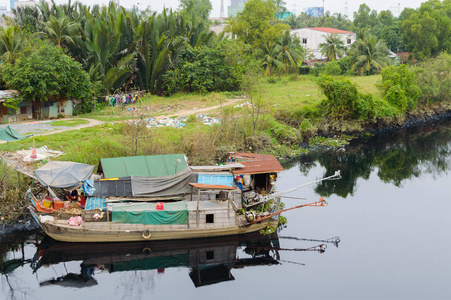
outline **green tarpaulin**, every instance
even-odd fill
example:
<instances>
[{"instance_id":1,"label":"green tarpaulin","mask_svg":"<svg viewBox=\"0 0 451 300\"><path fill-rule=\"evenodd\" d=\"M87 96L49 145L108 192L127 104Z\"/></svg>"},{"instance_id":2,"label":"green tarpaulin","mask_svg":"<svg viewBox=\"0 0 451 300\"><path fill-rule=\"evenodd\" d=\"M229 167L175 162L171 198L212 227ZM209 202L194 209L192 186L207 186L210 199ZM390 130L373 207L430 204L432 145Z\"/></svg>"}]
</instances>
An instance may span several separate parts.
<instances>
[{"instance_id":1,"label":"green tarpaulin","mask_svg":"<svg viewBox=\"0 0 451 300\"><path fill-rule=\"evenodd\" d=\"M156 203L136 204L129 204L117 203L113 204L112 221L119 223L137 224L158 225L188 224L188 211L186 202L180 201L181 202L164 203L164 210L156 210Z\"/></svg>"},{"instance_id":2,"label":"green tarpaulin","mask_svg":"<svg viewBox=\"0 0 451 300\"><path fill-rule=\"evenodd\" d=\"M171 154L167 155L139 156L128 157L108 158L100 159L99 172L103 172L105 178L114 178L134 176L155 177L168 176L173 175L187 168L184 154Z\"/></svg>"},{"instance_id":3,"label":"green tarpaulin","mask_svg":"<svg viewBox=\"0 0 451 300\"><path fill-rule=\"evenodd\" d=\"M9 141L15 141L24 139L30 136L30 135L23 136L13 129L12 129L9 125L4 128L0 128L0 140Z\"/></svg>"}]
</instances>

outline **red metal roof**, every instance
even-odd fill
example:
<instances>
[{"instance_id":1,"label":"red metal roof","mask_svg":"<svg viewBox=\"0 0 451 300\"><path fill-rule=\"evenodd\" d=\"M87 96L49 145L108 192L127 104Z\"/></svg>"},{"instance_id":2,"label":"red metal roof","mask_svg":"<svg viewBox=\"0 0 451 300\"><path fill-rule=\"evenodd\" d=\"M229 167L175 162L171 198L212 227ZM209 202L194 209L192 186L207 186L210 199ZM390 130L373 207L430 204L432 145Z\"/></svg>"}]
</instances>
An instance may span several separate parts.
<instances>
[{"instance_id":1,"label":"red metal roof","mask_svg":"<svg viewBox=\"0 0 451 300\"><path fill-rule=\"evenodd\" d=\"M346 31L338 29L331 28L327 27L315 27L311 28L307 28L310 29L327 33L331 33L348 34L352 34L353 32Z\"/></svg>"},{"instance_id":2,"label":"red metal roof","mask_svg":"<svg viewBox=\"0 0 451 300\"><path fill-rule=\"evenodd\" d=\"M247 153L235 152L230 154L234 160L239 160L244 167L232 170L233 175L250 174L254 174L271 173L283 171L284 169L279 162L274 156L270 155L259 154L253 153Z\"/></svg>"},{"instance_id":3,"label":"red metal roof","mask_svg":"<svg viewBox=\"0 0 451 300\"><path fill-rule=\"evenodd\" d=\"M189 183L189 185L202 190L206 189L219 190L236 190L234 189L236 188L225 185L217 185L198 183Z\"/></svg>"},{"instance_id":4,"label":"red metal roof","mask_svg":"<svg viewBox=\"0 0 451 300\"><path fill-rule=\"evenodd\" d=\"M245 167L243 168L231 170L234 175L248 174L252 174L271 173L283 171L284 169L277 160L261 160L259 161L249 161L241 162Z\"/></svg>"}]
</instances>

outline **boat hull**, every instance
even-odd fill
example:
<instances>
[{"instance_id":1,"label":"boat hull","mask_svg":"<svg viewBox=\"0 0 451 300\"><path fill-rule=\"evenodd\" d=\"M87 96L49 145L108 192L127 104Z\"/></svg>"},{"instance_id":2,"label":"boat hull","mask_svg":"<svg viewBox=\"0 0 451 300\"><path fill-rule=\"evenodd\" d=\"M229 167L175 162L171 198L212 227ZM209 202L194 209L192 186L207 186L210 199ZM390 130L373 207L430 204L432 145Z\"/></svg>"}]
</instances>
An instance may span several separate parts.
<instances>
[{"instance_id":1,"label":"boat hull","mask_svg":"<svg viewBox=\"0 0 451 300\"><path fill-rule=\"evenodd\" d=\"M145 241L174 240L216 237L235 235L240 235L255 232L265 229L269 226L274 228L277 227L277 220L273 220L249 225L217 228L196 228L196 226L180 225L176 226L170 225L160 225L156 226L139 224L120 224L112 222L87 222L79 226L70 226L66 224L60 224L57 222L48 222L40 225L44 232L52 238L58 241L69 242L122 242Z\"/></svg>"}]
</instances>

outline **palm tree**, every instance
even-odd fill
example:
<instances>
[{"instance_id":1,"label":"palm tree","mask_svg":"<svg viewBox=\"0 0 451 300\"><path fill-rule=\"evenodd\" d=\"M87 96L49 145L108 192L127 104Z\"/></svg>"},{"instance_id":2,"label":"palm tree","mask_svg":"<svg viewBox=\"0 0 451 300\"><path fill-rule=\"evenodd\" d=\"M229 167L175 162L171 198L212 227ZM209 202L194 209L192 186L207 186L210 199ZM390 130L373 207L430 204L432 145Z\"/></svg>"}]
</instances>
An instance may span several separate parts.
<instances>
[{"instance_id":1,"label":"palm tree","mask_svg":"<svg viewBox=\"0 0 451 300\"><path fill-rule=\"evenodd\" d=\"M51 15L48 22L41 22L44 32L47 36L49 38L59 47L61 47L67 44L74 44L74 37L78 32L81 29L80 24L72 21L67 16L63 16L58 18L52 15Z\"/></svg>"},{"instance_id":2,"label":"palm tree","mask_svg":"<svg viewBox=\"0 0 451 300\"><path fill-rule=\"evenodd\" d=\"M326 38L326 42L320 44L321 50L322 55L325 56L328 61L336 60L340 58L344 55L344 49L345 49L343 40L341 40L337 33L330 33L330 34L323 36Z\"/></svg>"},{"instance_id":3,"label":"palm tree","mask_svg":"<svg viewBox=\"0 0 451 300\"><path fill-rule=\"evenodd\" d=\"M281 60L285 67L281 68L280 72L279 77L281 76L283 70L292 67L297 67L297 62L303 60L305 55L304 48L301 47L299 38L291 36L289 31L286 31L282 37L278 48L279 52L277 57L280 62Z\"/></svg>"},{"instance_id":4,"label":"palm tree","mask_svg":"<svg viewBox=\"0 0 451 300\"><path fill-rule=\"evenodd\" d=\"M2 63L10 63L14 65L14 63L22 49L23 39L22 32L18 26L11 26L9 27L0 29L0 56Z\"/></svg>"},{"instance_id":5,"label":"palm tree","mask_svg":"<svg viewBox=\"0 0 451 300\"><path fill-rule=\"evenodd\" d=\"M371 35L366 35L365 40L359 39L352 47L349 52L349 57L350 55L352 65L351 70L357 72L361 75L365 74L367 75L379 73L383 68L387 67L388 63L388 50L383 40L377 40L375 36Z\"/></svg>"},{"instance_id":6,"label":"palm tree","mask_svg":"<svg viewBox=\"0 0 451 300\"><path fill-rule=\"evenodd\" d=\"M273 76L274 70L278 68L282 69L286 67L283 62L279 58L279 54L281 50L281 46L276 44L266 44L261 48L257 49L255 52L257 57L260 59L261 63L265 70L265 75L269 76Z\"/></svg>"}]
</instances>

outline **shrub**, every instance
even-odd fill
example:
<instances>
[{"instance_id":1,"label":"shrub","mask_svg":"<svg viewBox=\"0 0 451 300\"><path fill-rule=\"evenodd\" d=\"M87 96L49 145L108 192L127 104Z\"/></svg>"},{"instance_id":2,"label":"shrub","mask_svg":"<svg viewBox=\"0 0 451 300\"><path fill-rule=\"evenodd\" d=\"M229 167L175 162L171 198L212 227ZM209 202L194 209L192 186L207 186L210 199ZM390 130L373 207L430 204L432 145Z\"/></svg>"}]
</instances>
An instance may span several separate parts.
<instances>
[{"instance_id":1,"label":"shrub","mask_svg":"<svg viewBox=\"0 0 451 300\"><path fill-rule=\"evenodd\" d=\"M309 119L304 119L300 125L299 128L303 136L307 138L313 137L316 133L316 128L310 123Z\"/></svg>"},{"instance_id":2,"label":"shrub","mask_svg":"<svg viewBox=\"0 0 451 300\"><path fill-rule=\"evenodd\" d=\"M340 75L342 74L342 70L339 64L336 60L334 60L327 63L324 69L324 74L329 75Z\"/></svg>"},{"instance_id":3,"label":"shrub","mask_svg":"<svg viewBox=\"0 0 451 300\"><path fill-rule=\"evenodd\" d=\"M421 94L418 101L422 103L445 101L449 100L451 96L451 54L443 53L434 58L423 62L416 68L416 74L415 83L421 88Z\"/></svg>"},{"instance_id":4,"label":"shrub","mask_svg":"<svg viewBox=\"0 0 451 300\"><path fill-rule=\"evenodd\" d=\"M357 91L357 85L346 79L335 79L329 76L323 76L317 81L322 92L327 98L323 99L320 104L325 114L333 118L342 119L353 119L369 117L369 112L371 112L372 106L372 97L370 94L364 95Z\"/></svg>"},{"instance_id":5,"label":"shrub","mask_svg":"<svg viewBox=\"0 0 451 300\"><path fill-rule=\"evenodd\" d=\"M350 56L346 56L338 61L338 65L339 65L342 72L342 74L348 74L351 69L351 61L349 57Z\"/></svg>"},{"instance_id":6,"label":"shrub","mask_svg":"<svg viewBox=\"0 0 451 300\"><path fill-rule=\"evenodd\" d=\"M415 84L415 74L413 69L405 65L401 65L399 66L390 66L382 71L382 79L378 86L381 91L384 98L392 105L404 113L408 109L412 109L414 108L421 93L421 89Z\"/></svg>"}]
</instances>

